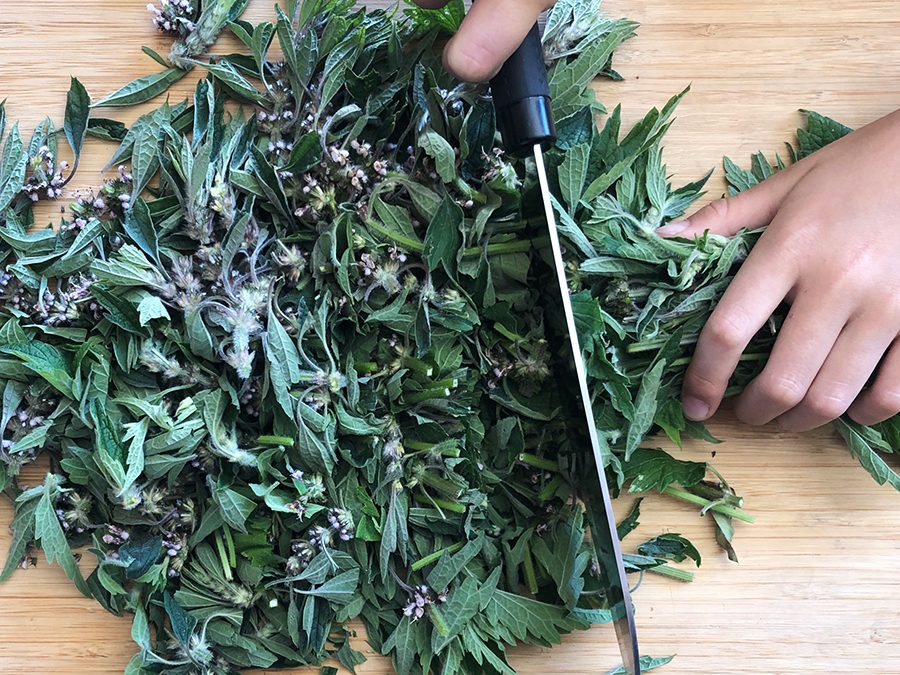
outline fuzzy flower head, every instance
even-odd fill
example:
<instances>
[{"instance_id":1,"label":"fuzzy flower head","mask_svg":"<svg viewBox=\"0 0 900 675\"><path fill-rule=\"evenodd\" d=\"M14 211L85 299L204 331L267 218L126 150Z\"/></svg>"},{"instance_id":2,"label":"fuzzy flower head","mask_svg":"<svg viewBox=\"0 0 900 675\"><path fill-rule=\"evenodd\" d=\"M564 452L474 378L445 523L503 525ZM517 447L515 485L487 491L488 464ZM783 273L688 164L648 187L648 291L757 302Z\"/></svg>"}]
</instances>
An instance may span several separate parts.
<instances>
[{"instance_id":1,"label":"fuzzy flower head","mask_svg":"<svg viewBox=\"0 0 900 675\"><path fill-rule=\"evenodd\" d=\"M147 10L153 15L152 19L153 23L160 32L176 37L185 37L196 29L195 18L195 9L190 0L161 0L158 6L151 3L147 4Z\"/></svg>"},{"instance_id":2,"label":"fuzzy flower head","mask_svg":"<svg viewBox=\"0 0 900 675\"><path fill-rule=\"evenodd\" d=\"M403 611L404 615L412 618L413 622L421 619L425 614L429 605L436 605L444 603L447 598L447 589L437 593L426 585L421 585L412 589L413 593Z\"/></svg>"}]
</instances>

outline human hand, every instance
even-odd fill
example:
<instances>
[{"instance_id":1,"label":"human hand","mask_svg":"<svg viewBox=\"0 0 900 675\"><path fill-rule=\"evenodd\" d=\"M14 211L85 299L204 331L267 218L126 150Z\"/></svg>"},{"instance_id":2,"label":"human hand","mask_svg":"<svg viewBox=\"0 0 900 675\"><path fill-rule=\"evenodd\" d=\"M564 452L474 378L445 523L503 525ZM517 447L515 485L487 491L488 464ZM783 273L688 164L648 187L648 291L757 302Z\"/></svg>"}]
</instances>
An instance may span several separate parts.
<instances>
[{"instance_id":1,"label":"human hand","mask_svg":"<svg viewBox=\"0 0 900 675\"><path fill-rule=\"evenodd\" d=\"M759 425L775 420L786 430L805 431L834 420L846 412L858 423L874 424L900 413L900 198L900 110L836 142L742 194L712 203L682 223L671 223L657 230L661 236L693 237L706 231L730 237L742 229L767 227L703 329L682 390L685 416L704 421L717 410L742 351L783 300L792 305L764 370L737 399L736 413L743 422Z\"/></svg>"},{"instance_id":2,"label":"human hand","mask_svg":"<svg viewBox=\"0 0 900 675\"><path fill-rule=\"evenodd\" d=\"M472 6L456 35L446 45L444 53L444 65L447 70L463 80L471 82L483 82L491 79L522 42L542 12L553 6L556 0L478 0ZM427 8L439 8L447 4L448 0L414 0L418 5Z\"/></svg>"}]
</instances>

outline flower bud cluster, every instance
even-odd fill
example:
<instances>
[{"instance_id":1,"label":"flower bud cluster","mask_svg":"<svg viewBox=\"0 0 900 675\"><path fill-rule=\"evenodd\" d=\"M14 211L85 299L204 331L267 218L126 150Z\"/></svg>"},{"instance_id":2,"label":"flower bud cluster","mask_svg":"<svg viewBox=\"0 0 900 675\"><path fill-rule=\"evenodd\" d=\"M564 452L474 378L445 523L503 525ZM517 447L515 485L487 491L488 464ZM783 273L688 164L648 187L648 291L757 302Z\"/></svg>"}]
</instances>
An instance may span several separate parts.
<instances>
[{"instance_id":1,"label":"flower bud cluster","mask_svg":"<svg viewBox=\"0 0 900 675\"><path fill-rule=\"evenodd\" d=\"M83 323L82 319L87 319L90 323L98 320L101 315L101 307L92 297L90 291L92 285L97 279L91 274L79 274L69 278L65 284L65 289L59 288L55 291L45 291L41 302L37 302L31 315L35 323L53 327L71 326Z\"/></svg>"},{"instance_id":2,"label":"flower bud cluster","mask_svg":"<svg viewBox=\"0 0 900 675\"><path fill-rule=\"evenodd\" d=\"M120 220L124 217L126 208L130 207L133 177L124 165L119 165L117 178L105 181L102 187L95 193L91 191L77 197L75 202L69 206L74 217L72 221L65 223L61 229L65 231L81 231L91 219L104 220L114 219Z\"/></svg>"},{"instance_id":3,"label":"flower bud cluster","mask_svg":"<svg viewBox=\"0 0 900 675\"><path fill-rule=\"evenodd\" d=\"M303 221L316 223L336 213L339 205L347 203L356 204L360 210L365 210L371 192L391 171L398 172L403 170L402 166L396 164L386 153L386 148L375 149L370 143L352 140L347 147L333 145L326 147L324 158L314 170L298 177L287 176L285 182L285 194L300 201L302 205L295 211L295 215Z\"/></svg>"},{"instance_id":4,"label":"flower bud cluster","mask_svg":"<svg viewBox=\"0 0 900 675\"><path fill-rule=\"evenodd\" d=\"M190 0L160 0L160 6L149 3L146 8L153 16L152 20L155 27L161 32L176 37L185 37L196 29L196 11Z\"/></svg>"},{"instance_id":5,"label":"flower bud cluster","mask_svg":"<svg viewBox=\"0 0 900 675\"><path fill-rule=\"evenodd\" d=\"M93 498L89 495L83 495L75 490L71 490L60 497L56 506L56 514L64 531L68 533L81 534L92 527L91 512L93 505Z\"/></svg>"},{"instance_id":6,"label":"flower bud cluster","mask_svg":"<svg viewBox=\"0 0 900 675\"><path fill-rule=\"evenodd\" d=\"M35 203L43 197L54 199L62 196L66 179L64 174L69 168L68 163L64 161L57 163L49 146L44 145L39 148L37 153L29 162L28 167L30 171L22 188L22 192L27 195Z\"/></svg>"},{"instance_id":7,"label":"flower bud cluster","mask_svg":"<svg viewBox=\"0 0 900 675\"><path fill-rule=\"evenodd\" d=\"M429 605L438 605L446 602L448 591L445 589L438 594L426 585L421 585L413 588L413 593L403 611L405 616L411 617L413 621L417 621L423 617Z\"/></svg>"}]
</instances>

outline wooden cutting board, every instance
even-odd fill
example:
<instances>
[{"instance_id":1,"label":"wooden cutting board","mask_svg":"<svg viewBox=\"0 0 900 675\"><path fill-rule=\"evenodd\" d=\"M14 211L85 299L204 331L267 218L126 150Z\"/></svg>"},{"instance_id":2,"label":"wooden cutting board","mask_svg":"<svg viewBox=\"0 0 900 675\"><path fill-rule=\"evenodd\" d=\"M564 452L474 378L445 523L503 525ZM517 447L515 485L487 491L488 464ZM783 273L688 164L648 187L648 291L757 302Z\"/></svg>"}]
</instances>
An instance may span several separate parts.
<instances>
[{"instance_id":1,"label":"wooden cutting board","mask_svg":"<svg viewBox=\"0 0 900 675\"><path fill-rule=\"evenodd\" d=\"M709 524L688 507L660 497L645 501L641 530L626 543L663 531L679 532L697 541L705 558L693 585L648 577L636 594L638 625L645 654L679 656L664 672L675 674L900 673L900 495L878 486L851 459L835 434L825 430L801 436L742 427L725 411L711 427L722 440L713 462L744 496L758 523L738 528L739 566L728 562L714 544ZM754 151L778 152L800 122L799 108L812 108L857 127L900 106L900 5L894 0L806 0L800 4L777 0L607 0L606 12L640 20L640 34L615 56L615 65L626 81L597 83L606 105L622 102L629 122L692 82L693 88L668 139L666 157L677 180L693 179L718 163L723 152L744 163ZM69 74L78 75L96 97L157 66L139 51L145 43L165 53L167 41L154 34L142 3L117 0L3 0L0 23L0 98L9 97L8 114L29 129L45 113L61 120ZM0 673L120 673L133 651L127 620L117 619L77 594L59 570L41 563L0 588ZM559 649L514 649L515 667L528 675L602 673L619 662L611 628L602 627L569 637ZM110 148L93 143L78 178L79 186L97 185ZM271 16L270 1L254 0L247 17L254 21ZM375 657L359 670L368 675L391 672L389 662ZM694 443L683 453L685 458L710 459L713 447ZM192 85L186 80L171 95L179 100ZM7 529L0 526L0 549L8 545ZM709 196L722 192L719 171ZM128 109L120 117L129 122L139 111ZM11 511L3 504L0 519L5 524Z\"/></svg>"}]
</instances>

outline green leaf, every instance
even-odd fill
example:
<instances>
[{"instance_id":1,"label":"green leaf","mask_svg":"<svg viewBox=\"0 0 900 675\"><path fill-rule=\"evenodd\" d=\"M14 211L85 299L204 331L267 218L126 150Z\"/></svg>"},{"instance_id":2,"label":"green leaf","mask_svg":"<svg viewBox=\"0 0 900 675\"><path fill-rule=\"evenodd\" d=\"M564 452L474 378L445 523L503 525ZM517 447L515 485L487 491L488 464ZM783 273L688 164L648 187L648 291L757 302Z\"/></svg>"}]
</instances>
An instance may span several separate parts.
<instances>
[{"instance_id":1,"label":"green leaf","mask_svg":"<svg viewBox=\"0 0 900 675\"><path fill-rule=\"evenodd\" d=\"M105 409L105 402L95 398L91 403L90 413L94 426L95 460L103 472L109 484L116 492L120 492L124 489L127 455L126 450L118 435L117 428L113 424Z\"/></svg>"},{"instance_id":2,"label":"green leaf","mask_svg":"<svg viewBox=\"0 0 900 675\"><path fill-rule=\"evenodd\" d=\"M0 582L6 581L19 566L27 551L29 544L35 539L35 514L39 502L36 498L27 501L17 503L15 516L10 526L12 536L5 564L0 574Z\"/></svg>"},{"instance_id":3,"label":"green leaf","mask_svg":"<svg viewBox=\"0 0 900 675\"><path fill-rule=\"evenodd\" d=\"M132 580L140 578L146 574L158 560L162 553L162 536L151 536L144 532L140 532L131 536L127 542L119 547L119 559L127 565L125 572L127 578Z\"/></svg>"},{"instance_id":4,"label":"green leaf","mask_svg":"<svg viewBox=\"0 0 900 675\"><path fill-rule=\"evenodd\" d=\"M170 320L170 316L164 304L157 296L147 295L139 303L137 309L139 316L139 322L141 326L145 326L153 320L158 319L163 319Z\"/></svg>"},{"instance_id":5,"label":"green leaf","mask_svg":"<svg viewBox=\"0 0 900 675\"><path fill-rule=\"evenodd\" d=\"M79 80L73 77L67 97L64 124L64 130L68 141L73 151L76 162L80 156L85 136L87 132L90 109L90 98L86 90Z\"/></svg>"},{"instance_id":6,"label":"green leaf","mask_svg":"<svg viewBox=\"0 0 900 675\"><path fill-rule=\"evenodd\" d=\"M573 147L568 151L562 164L559 168L559 183L562 195L567 205L570 215L574 215L578 207L584 187L588 170L588 163L590 152L590 144L584 143Z\"/></svg>"},{"instance_id":7,"label":"green leaf","mask_svg":"<svg viewBox=\"0 0 900 675\"><path fill-rule=\"evenodd\" d=\"M561 641L561 634L580 628L584 628L590 625L569 614L566 609L504 591L498 590L492 596L485 610L485 617L500 633L504 641L512 644L516 641L535 643L548 647Z\"/></svg>"},{"instance_id":8,"label":"green leaf","mask_svg":"<svg viewBox=\"0 0 900 675\"><path fill-rule=\"evenodd\" d=\"M289 159L283 170L289 171L296 174L301 174L307 172L319 163L322 159L322 147L319 134L315 132L310 132L300 137L295 143Z\"/></svg>"},{"instance_id":9,"label":"green leaf","mask_svg":"<svg viewBox=\"0 0 900 675\"><path fill-rule=\"evenodd\" d=\"M92 118L88 120L86 135L103 140L121 142L126 137L127 129L122 122L115 120L103 118Z\"/></svg>"},{"instance_id":10,"label":"green leaf","mask_svg":"<svg viewBox=\"0 0 900 675\"><path fill-rule=\"evenodd\" d=\"M639 545L638 550L640 554L661 559L682 562L688 558L694 560L699 568L701 561L701 556L697 549L690 541L678 534L672 533L665 533Z\"/></svg>"},{"instance_id":11,"label":"green leaf","mask_svg":"<svg viewBox=\"0 0 900 675\"><path fill-rule=\"evenodd\" d=\"M660 360L652 369L643 376L635 402L635 416L628 428L625 457L627 463L632 455L645 438L652 426L659 403L658 396L662 376L666 366L665 360Z\"/></svg>"},{"instance_id":12,"label":"green leaf","mask_svg":"<svg viewBox=\"0 0 900 675\"><path fill-rule=\"evenodd\" d=\"M207 63L195 62L201 67L207 70L218 80L229 88L237 97L259 105L265 104L266 99L253 84L241 75L231 62L224 60L213 63Z\"/></svg>"},{"instance_id":13,"label":"green leaf","mask_svg":"<svg viewBox=\"0 0 900 675\"><path fill-rule=\"evenodd\" d=\"M806 128L797 130L799 147L797 153L797 160L801 159L852 133L853 129L824 116L812 111L804 110L802 111L806 116Z\"/></svg>"},{"instance_id":14,"label":"green leaf","mask_svg":"<svg viewBox=\"0 0 900 675\"><path fill-rule=\"evenodd\" d=\"M640 668L642 672L644 672L664 666L670 663L674 658L675 656L661 657L640 656ZM617 668L609 671L607 675L627 675L627 672L623 665Z\"/></svg>"},{"instance_id":15,"label":"green leaf","mask_svg":"<svg viewBox=\"0 0 900 675\"><path fill-rule=\"evenodd\" d=\"M38 341L30 341L18 344L0 345L0 353L8 354L17 357L22 361L24 366L44 379L61 393L69 398L74 398L73 390L74 384L71 361L64 353L54 346Z\"/></svg>"},{"instance_id":16,"label":"green leaf","mask_svg":"<svg viewBox=\"0 0 900 675\"><path fill-rule=\"evenodd\" d=\"M678 484L684 487L690 487L697 484L704 478L707 468L705 463L677 460L661 449L640 448L633 452L631 458L625 465L625 479L631 482L630 493L640 493L655 489L660 492L672 484Z\"/></svg>"},{"instance_id":17,"label":"green leaf","mask_svg":"<svg viewBox=\"0 0 900 675\"><path fill-rule=\"evenodd\" d=\"M153 223L149 208L146 202L139 198L133 204L131 208L127 211L122 225L124 230L129 237L142 251L159 264L158 233Z\"/></svg>"},{"instance_id":18,"label":"green leaf","mask_svg":"<svg viewBox=\"0 0 900 675\"><path fill-rule=\"evenodd\" d=\"M424 242L429 269L433 271L441 265L451 276L455 276L457 255L462 244L462 237L460 229L463 223L463 211L450 197L446 197L441 203L428 226Z\"/></svg>"},{"instance_id":19,"label":"green leaf","mask_svg":"<svg viewBox=\"0 0 900 675\"><path fill-rule=\"evenodd\" d=\"M419 147L434 161L436 170L441 179L446 183L451 183L457 179L456 156L453 148L445 138L432 129L427 129L419 135Z\"/></svg>"},{"instance_id":20,"label":"green leaf","mask_svg":"<svg viewBox=\"0 0 900 675\"><path fill-rule=\"evenodd\" d=\"M559 596L569 610L574 609L580 598L584 585L583 575L590 562L591 554L585 543L585 532L583 524L583 516L581 510L569 511L568 517L561 519L549 537L535 537L532 541L532 552L545 571L556 583Z\"/></svg>"},{"instance_id":21,"label":"green leaf","mask_svg":"<svg viewBox=\"0 0 900 675\"><path fill-rule=\"evenodd\" d=\"M889 484L896 490L900 490L900 474L891 468L866 439L862 432L864 428L854 423L839 418L834 424L839 432L845 440L851 453L880 485Z\"/></svg>"},{"instance_id":22,"label":"green leaf","mask_svg":"<svg viewBox=\"0 0 900 675\"><path fill-rule=\"evenodd\" d=\"M438 28L450 34L456 33L465 15L465 8L463 0L451 0L442 7L437 9L431 9L414 6L408 6L404 8L404 12L411 20L416 29L422 33Z\"/></svg>"},{"instance_id":23,"label":"green leaf","mask_svg":"<svg viewBox=\"0 0 900 675\"><path fill-rule=\"evenodd\" d=\"M222 515L226 523L235 529L243 533L246 532L245 524L247 519L256 508L256 504L253 500L246 497L234 490L220 487L214 493L215 500L221 509Z\"/></svg>"},{"instance_id":24,"label":"green leaf","mask_svg":"<svg viewBox=\"0 0 900 675\"><path fill-rule=\"evenodd\" d=\"M320 597L338 605L344 605L351 601L358 592L359 578L360 573L358 568L342 573L330 579L321 585L310 590L297 590L298 593Z\"/></svg>"},{"instance_id":25,"label":"green leaf","mask_svg":"<svg viewBox=\"0 0 900 675\"><path fill-rule=\"evenodd\" d=\"M50 564L58 563L63 569L68 577L83 595L91 599L92 594L79 569L56 514L48 484L44 486L44 493L39 502L35 511L35 535Z\"/></svg>"},{"instance_id":26,"label":"green leaf","mask_svg":"<svg viewBox=\"0 0 900 675\"><path fill-rule=\"evenodd\" d=\"M622 540L639 526L640 506L644 498L639 498L635 500L633 505L627 516L618 523L617 528L617 537Z\"/></svg>"},{"instance_id":27,"label":"green leaf","mask_svg":"<svg viewBox=\"0 0 900 675\"><path fill-rule=\"evenodd\" d=\"M106 97L95 103L90 107L126 107L146 102L165 92L173 84L183 78L190 71L177 68L169 68L158 73L136 79Z\"/></svg>"},{"instance_id":28,"label":"green leaf","mask_svg":"<svg viewBox=\"0 0 900 675\"><path fill-rule=\"evenodd\" d=\"M182 647L188 647L192 635L198 623L197 619L190 615L173 597L167 590L164 594L164 606L170 622L172 633Z\"/></svg>"}]
</instances>

